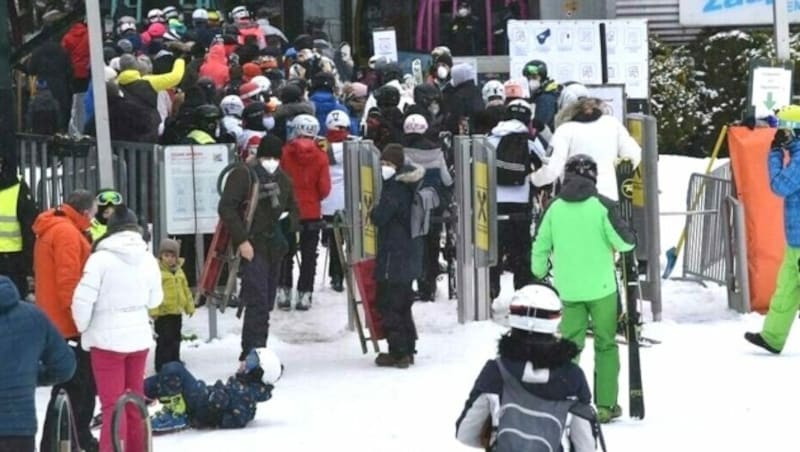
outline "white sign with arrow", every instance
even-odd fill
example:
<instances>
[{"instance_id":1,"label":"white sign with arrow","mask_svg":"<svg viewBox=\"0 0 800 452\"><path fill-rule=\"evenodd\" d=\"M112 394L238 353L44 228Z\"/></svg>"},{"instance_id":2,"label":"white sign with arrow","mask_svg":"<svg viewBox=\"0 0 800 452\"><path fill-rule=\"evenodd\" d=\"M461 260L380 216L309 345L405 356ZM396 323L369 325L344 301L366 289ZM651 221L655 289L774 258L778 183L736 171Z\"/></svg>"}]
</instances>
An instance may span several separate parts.
<instances>
[{"instance_id":1,"label":"white sign with arrow","mask_svg":"<svg viewBox=\"0 0 800 452\"><path fill-rule=\"evenodd\" d=\"M770 110L775 110L790 104L791 103L792 83L792 71L781 67L756 67L753 71L753 78L751 98L751 105L756 108L764 108Z\"/></svg>"}]
</instances>

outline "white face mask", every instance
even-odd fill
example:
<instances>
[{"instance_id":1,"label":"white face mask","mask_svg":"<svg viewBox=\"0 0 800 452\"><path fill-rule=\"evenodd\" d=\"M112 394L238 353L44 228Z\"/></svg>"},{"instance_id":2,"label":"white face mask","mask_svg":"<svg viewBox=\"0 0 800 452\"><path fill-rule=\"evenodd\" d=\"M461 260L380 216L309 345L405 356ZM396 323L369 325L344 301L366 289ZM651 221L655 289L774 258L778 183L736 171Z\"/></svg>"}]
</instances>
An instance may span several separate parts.
<instances>
[{"instance_id":1,"label":"white face mask","mask_svg":"<svg viewBox=\"0 0 800 452\"><path fill-rule=\"evenodd\" d=\"M439 66L437 69L437 78L441 80L445 80L448 77L449 73L449 69L445 66Z\"/></svg>"},{"instance_id":2,"label":"white face mask","mask_svg":"<svg viewBox=\"0 0 800 452\"><path fill-rule=\"evenodd\" d=\"M465 17L469 15L470 10L467 8L459 8L457 12L457 15L461 17Z\"/></svg>"},{"instance_id":3,"label":"white face mask","mask_svg":"<svg viewBox=\"0 0 800 452\"><path fill-rule=\"evenodd\" d=\"M387 180L394 176L396 172L395 168L394 168L390 166L382 166L381 171L383 180Z\"/></svg>"},{"instance_id":4,"label":"white face mask","mask_svg":"<svg viewBox=\"0 0 800 452\"><path fill-rule=\"evenodd\" d=\"M541 87L541 81L537 79L532 79L530 80L529 81L529 86L531 93L532 93L537 90Z\"/></svg>"},{"instance_id":5,"label":"white face mask","mask_svg":"<svg viewBox=\"0 0 800 452\"><path fill-rule=\"evenodd\" d=\"M434 102L433 104L432 102L428 108L430 113L434 116L438 115L438 114L440 110L439 104Z\"/></svg>"},{"instance_id":6,"label":"white face mask","mask_svg":"<svg viewBox=\"0 0 800 452\"><path fill-rule=\"evenodd\" d=\"M273 129L275 125L275 121L274 117L270 116L265 116L263 119L263 124L266 129L267 130L271 130Z\"/></svg>"},{"instance_id":7,"label":"white face mask","mask_svg":"<svg viewBox=\"0 0 800 452\"><path fill-rule=\"evenodd\" d=\"M273 174L277 169L279 165L279 161L275 159L271 158L267 158L269 159L262 160L261 164L262 166L268 173Z\"/></svg>"}]
</instances>

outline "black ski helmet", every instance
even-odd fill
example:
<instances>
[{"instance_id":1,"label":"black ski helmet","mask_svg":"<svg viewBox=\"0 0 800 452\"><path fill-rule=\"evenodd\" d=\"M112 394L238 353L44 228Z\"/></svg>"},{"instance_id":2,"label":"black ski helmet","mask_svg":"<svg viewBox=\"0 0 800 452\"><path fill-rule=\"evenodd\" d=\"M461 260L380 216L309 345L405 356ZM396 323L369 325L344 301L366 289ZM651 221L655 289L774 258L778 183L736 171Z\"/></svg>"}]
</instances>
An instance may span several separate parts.
<instances>
[{"instance_id":1,"label":"black ski helmet","mask_svg":"<svg viewBox=\"0 0 800 452\"><path fill-rule=\"evenodd\" d=\"M583 176L591 180L596 183L597 181L598 169L596 161L591 156L584 154L577 154L568 159L565 165L565 172L566 174Z\"/></svg>"},{"instance_id":2,"label":"black ski helmet","mask_svg":"<svg viewBox=\"0 0 800 452\"><path fill-rule=\"evenodd\" d=\"M384 85L375 91L374 96L377 104L380 109L390 108L394 108L398 107L400 100L400 92L395 87L388 85Z\"/></svg>"},{"instance_id":3,"label":"black ski helmet","mask_svg":"<svg viewBox=\"0 0 800 452\"><path fill-rule=\"evenodd\" d=\"M222 112L216 105L208 104L204 104L196 107L193 112L192 115L195 128L202 130L210 134L216 133L218 121L222 118Z\"/></svg>"},{"instance_id":4,"label":"black ski helmet","mask_svg":"<svg viewBox=\"0 0 800 452\"><path fill-rule=\"evenodd\" d=\"M506 107L505 115L504 116L505 120L517 120L527 125L530 123L532 116L532 109L529 103L521 99L517 99L510 102Z\"/></svg>"},{"instance_id":5,"label":"black ski helmet","mask_svg":"<svg viewBox=\"0 0 800 452\"><path fill-rule=\"evenodd\" d=\"M530 78L534 76L539 76L540 80L545 81L548 77L548 69L546 63L540 60L531 60L523 66L522 75L527 78Z\"/></svg>"},{"instance_id":6,"label":"black ski helmet","mask_svg":"<svg viewBox=\"0 0 800 452\"><path fill-rule=\"evenodd\" d=\"M416 86L414 89L414 98L415 104L427 109L433 102L437 102L441 103L441 91L436 87L429 84L422 84Z\"/></svg>"},{"instance_id":7,"label":"black ski helmet","mask_svg":"<svg viewBox=\"0 0 800 452\"><path fill-rule=\"evenodd\" d=\"M319 72L313 76L311 83L311 91L318 91L323 90L333 92L335 88L335 80L334 76L330 73L326 72Z\"/></svg>"},{"instance_id":8,"label":"black ski helmet","mask_svg":"<svg viewBox=\"0 0 800 452\"><path fill-rule=\"evenodd\" d=\"M264 103L259 101L255 101L247 105L244 109L242 115L242 123L246 129L255 130L264 130L263 121L263 117L266 110L266 107Z\"/></svg>"}]
</instances>

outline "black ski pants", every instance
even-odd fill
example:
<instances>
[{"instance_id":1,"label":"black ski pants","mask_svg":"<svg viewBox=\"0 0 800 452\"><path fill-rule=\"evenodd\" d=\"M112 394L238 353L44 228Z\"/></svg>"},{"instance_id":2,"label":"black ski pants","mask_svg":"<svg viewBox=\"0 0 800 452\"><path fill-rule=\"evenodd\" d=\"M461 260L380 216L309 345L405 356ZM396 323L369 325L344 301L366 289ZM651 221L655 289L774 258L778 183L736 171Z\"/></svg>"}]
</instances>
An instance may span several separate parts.
<instances>
[{"instance_id":1,"label":"black ski pants","mask_svg":"<svg viewBox=\"0 0 800 452\"><path fill-rule=\"evenodd\" d=\"M389 345L389 352L394 355L401 356L414 354L416 350L415 346L417 338L417 333L412 313L413 298L412 281L397 282L393 281L379 281L377 288L377 307L380 314L383 331Z\"/></svg>"},{"instance_id":2,"label":"black ski pants","mask_svg":"<svg viewBox=\"0 0 800 452\"><path fill-rule=\"evenodd\" d=\"M530 205L519 203L498 203L497 208L498 215L509 215L511 219L498 221L498 265L490 268L490 291L492 299L497 298L500 293L500 277L503 272L502 260L505 256L514 275L514 288L517 290L531 283L533 279L530 267L530 258L532 237L530 232L532 219Z\"/></svg>"},{"instance_id":3,"label":"black ski pants","mask_svg":"<svg viewBox=\"0 0 800 452\"><path fill-rule=\"evenodd\" d=\"M302 220L300 223L300 230L299 249L301 254L300 259L300 272L297 283L297 288L298 292L313 292L313 286L315 277L317 258L317 247L319 242L320 230L322 223L320 220ZM295 239L293 234L289 234L289 251L283 260L280 276L280 286L289 288L293 287L293 271L295 255L298 249L298 244Z\"/></svg>"},{"instance_id":4,"label":"black ski pants","mask_svg":"<svg viewBox=\"0 0 800 452\"><path fill-rule=\"evenodd\" d=\"M269 330L270 313L273 309L276 296L281 261L277 259L270 261L266 257L256 254L251 262L242 260L240 272L242 281L240 295L240 301L243 305L245 310L242 331L241 345L242 349L239 360L243 361L251 349L266 347L268 338Z\"/></svg>"},{"instance_id":5,"label":"black ski pants","mask_svg":"<svg viewBox=\"0 0 800 452\"><path fill-rule=\"evenodd\" d=\"M327 228L322 231L322 243L328 248L329 256L328 276L334 281L341 281L343 278L343 274L339 252L334 236L334 232L332 228ZM334 223L334 216L324 216L323 219L328 226Z\"/></svg>"},{"instance_id":6,"label":"black ski pants","mask_svg":"<svg viewBox=\"0 0 800 452\"><path fill-rule=\"evenodd\" d=\"M182 315L178 314L176 315L165 315L156 318L154 322L154 329L157 336L156 342L155 359L155 369L157 373L164 364L173 361L180 361L180 349L182 338Z\"/></svg>"},{"instance_id":7,"label":"black ski pants","mask_svg":"<svg viewBox=\"0 0 800 452\"><path fill-rule=\"evenodd\" d=\"M20 295L20 299L25 300L29 292L29 287L27 277L31 273L31 269L26 267L25 260L21 252L13 253L0 253L0 274L9 278L15 285Z\"/></svg>"},{"instance_id":8,"label":"black ski pants","mask_svg":"<svg viewBox=\"0 0 800 452\"><path fill-rule=\"evenodd\" d=\"M0 452L35 452L35 436L0 436Z\"/></svg>"},{"instance_id":9,"label":"black ski pants","mask_svg":"<svg viewBox=\"0 0 800 452\"><path fill-rule=\"evenodd\" d=\"M420 294L425 300L430 299L432 302L437 287L436 282L440 271L439 262L439 257L441 250L441 234L443 227L443 223L439 222L431 222L429 232L425 238L423 268L423 279L417 282Z\"/></svg>"},{"instance_id":10,"label":"black ski pants","mask_svg":"<svg viewBox=\"0 0 800 452\"><path fill-rule=\"evenodd\" d=\"M64 389L68 394L73 410L75 424L78 436L78 440L84 449L87 445L96 441L91 433L90 426L94 413L96 398L96 390L95 381L91 366L90 353L82 349L78 338L68 341L76 359L76 369L72 378L64 383L53 386L51 393L51 398L48 404L47 413L51 413L56 398L60 390ZM40 447L40 451L55 451L53 441L57 425L57 420L48 415L45 419Z\"/></svg>"}]
</instances>

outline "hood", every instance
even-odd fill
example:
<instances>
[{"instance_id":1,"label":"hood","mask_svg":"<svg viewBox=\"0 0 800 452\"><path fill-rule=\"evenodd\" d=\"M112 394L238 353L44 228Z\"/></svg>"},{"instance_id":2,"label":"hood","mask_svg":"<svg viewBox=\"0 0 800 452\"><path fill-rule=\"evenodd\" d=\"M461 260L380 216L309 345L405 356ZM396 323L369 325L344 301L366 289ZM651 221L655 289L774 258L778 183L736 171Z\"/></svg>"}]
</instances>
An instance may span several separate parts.
<instances>
[{"instance_id":1,"label":"hood","mask_svg":"<svg viewBox=\"0 0 800 452\"><path fill-rule=\"evenodd\" d=\"M224 45L220 44L212 45L209 51L206 62L208 63L219 64L227 66L227 58L225 49Z\"/></svg>"},{"instance_id":2,"label":"hood","mask_svg":"<svg viewBox=\"0 0 800 452\"><path fill-rule=\"evenodd\" d=\"M118 85L126 85L134 82L141 79L141 75L139 71L134 69L130 69L120 72L117 78Z\"/></svg>"},{"instance_id":3,"label":"hood","mask_svg":"<svg viewBox=\"0 0 800 452\"><path fill-rule=\"evenodd\" d=\"M509 120L505 121L501 121L492 129L491 133L493 136L500 137L515 133L529 133L529 130L527 126L521 122L517 120Z\"/></svg>"},{"instance_id":4,"label":"hood","mask_svg":"<svg viewBox=\"0 0 800 452\"><path fill-rule=\"evenodd\" d=\"M406 159L405 164L397 173L395 177L396 181L408 184L415 184L422 180L425 174L425 169L422 167Z\"/></svg>"},{"instance_id":5,"label":"hood","mask_svg":"<svg viewBox=\"0 0 800 452\"><path fill-rule=\"evenodd\" d=\"M315 108L311 102L304 101L292 103L283 104L278 107L274 115L275 119L282 118L291 118L298 115L303 114L315 115Z\"/></svg>"},{"instance_id":6,"label":"hood","mask_svg":"<svg viewBox=\"0 0 800 452\"><path fill-rule=\"evenodd\" d=\"M584 201L592 196L596 196L598 193L595 183L588 178L576 175L565 176L563 184L558 196L560 198L567 202L580 202Z\"/></svg>"},{"instance_id":7,"label":"hood","mask_svg":"<svg viewBox=\"0 0 800 452\"><path fill-rule=\"evenodd\" d=\"M472 67L468 64L457 64L452 67L451 72L451 81L452 85L457 87L463 83L470 81L473 81L473 76Z\"/></svg>"},{"instance_id":8,"label":"hood","mask_svg":"<svg viewBox=\"0 0 800 452\"><path fill-rule=\"evenodd\" d=\"M586 122L593 122L600 118L605 110L606 106L602 100L594 98L586 98L565 107L556 114L555 123L556 128L561 124L571 121Z\"/></svg>"},{"instance_id":9,"label":"hood","mask_svg":"<svg viewBox=\"0 0 800 452\"><path fill-rule=\"evenodd\" d=\"M142 261L145 257L153 257L147 249L147 245L144 241L140 233L132 231L121 231L108 236L97 243L96 251L106 251L113 254L127 264L135 265Z\"/></svg>"},{"instance_id":10,"label":"hood","mask_svg":"<svg viewBox=\"0 0 800 452\"><path fill-rule=\"evenodd\" d=\"M32 227L33 232L37 236L41 236L54 227L58 225L67 223L71 224L82 232L87 230L91 225L90 220L85 217L76 211L70 206L65 204L56 209L51 209L39 215L36 219Z\"/></svg>"},{"instance_id":11,"label":"hood","mask_svg":"<svg viewBox=\"0 0 800 452\"><path fill-rule=\"evenodd\" d=\"M578 355L578 348L573 342L548 335L512 330L500 338L498 345L498 353L500 357L514 361L531 363L535 369L556 368L570 363L573 358Z\"/></svg>"},{"instance_id":12,"label":"hood","mask_svg":"<svg viewBox=\"0 0 800 452\"><path fill-rule=\"evenodd\" d=\"M322 151L313 139L306 137L298 137L287 143L288 149L287 151L293 155L293 157L303 164L308 163L312 163L322 155L327 159L327 155Z\"/></svg>"},{"instance_id":13,"label":"hood","mask_svg":"<svg viewBox=\"0 0 800 452\"><path fill-rule=\"evenodd\" d=\"M20 301L20 295L14 283L6 276L0 276L0 313L4 313L15 307Z\"/></svg>"}]
</instances>

